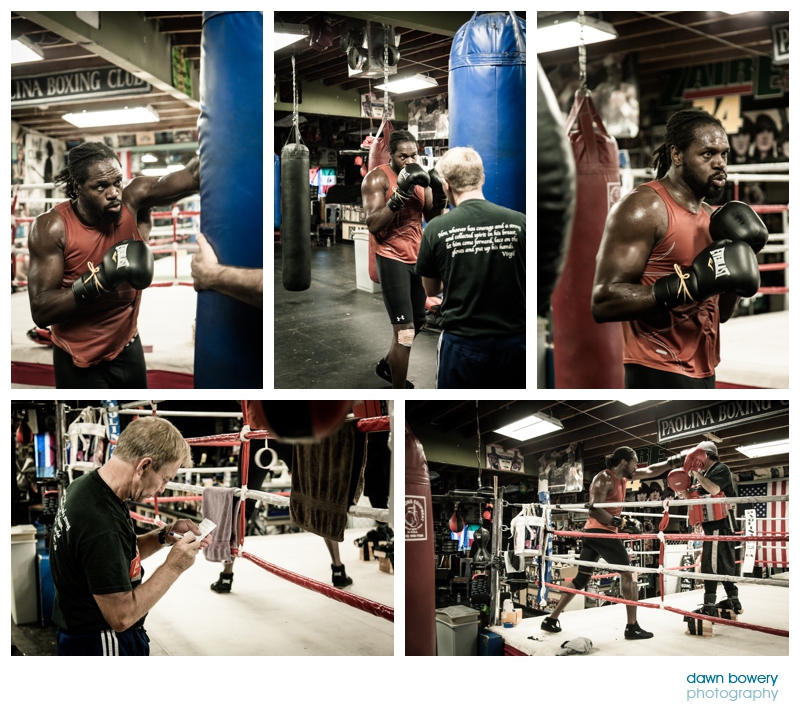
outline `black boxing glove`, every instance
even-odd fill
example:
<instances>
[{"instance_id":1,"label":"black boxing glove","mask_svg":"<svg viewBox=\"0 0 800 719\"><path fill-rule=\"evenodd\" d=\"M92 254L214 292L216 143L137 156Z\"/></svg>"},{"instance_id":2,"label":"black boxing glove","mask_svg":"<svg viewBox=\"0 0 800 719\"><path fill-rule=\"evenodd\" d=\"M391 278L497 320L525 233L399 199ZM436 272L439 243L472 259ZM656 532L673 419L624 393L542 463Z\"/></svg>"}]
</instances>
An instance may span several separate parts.
<instances>
[{"instance_id":1,"label":"black boxing glove","mask_svg":"<svg viewBox=\"0 0 800 719\"><path fill-rule=\"evenodd\" d=\"M447 197L440 177L438 173L435 169L432 169L429 174L430 186L432 190L433 200L433 207L436 209L445 209L448 205Z\"/></svg>"},{"instance_id":2,"label":"black boxing glove","mask_svg":"<svg viewBox=\"0 0 800 719\"><path fill-rule=\"evenodd\" d=\"M406 201L414 195L415 187L419 186L424 188L429 186L430 178L427 172L418 164L412 163L405 166L398 175L397 186L392 195L387 203L387 207L394 212L398 211L402 208Z\"/></svg>"},{"instance_id":3,"label":"black boxing glove","mask_svg":"<svg viewBox=\"0 0 800 719\"><path fill-rule=\"evenodd\" d=\"M124 282L128 282L136 289L140 290L149 286L152 281L154 270L154 261L152 252L146 242L130 239L116 244L107 251L100 265L96 267L89 263L89 270L73 282L72 290L79 305L83 305L101 295L118 289Z\"/></svg>"},{"instance_id":4,"label":"black boxing glove","mask_svg":"<svg viewBox=\"0 0 800 719\"><path fill-rule=\"evenodd\" d=\"M747 243L756 254L762 250L768 239L768 231L760 217L746 203L738 201L731 201L715 210L711 215L709 229L710 234L713 240L721 240L742 241Z\"/></svg>"},{"instance_id":5,"label":"black boxing glove","mask_svg":"<svg viewBox=\"0 0 800 719\"><path fill-rule=\"evenodd\" d=\"M670 308L692 303L697 303L725 292L732 292L743 297L751 297L758 291L760 284L760 275L755 254L749 245L741 241L718 240L714 242L699 253L690 267L682 268L676 264L674 273L657 280L652 287L653 296L657 306Z\"/></svg>"}]
</instances>

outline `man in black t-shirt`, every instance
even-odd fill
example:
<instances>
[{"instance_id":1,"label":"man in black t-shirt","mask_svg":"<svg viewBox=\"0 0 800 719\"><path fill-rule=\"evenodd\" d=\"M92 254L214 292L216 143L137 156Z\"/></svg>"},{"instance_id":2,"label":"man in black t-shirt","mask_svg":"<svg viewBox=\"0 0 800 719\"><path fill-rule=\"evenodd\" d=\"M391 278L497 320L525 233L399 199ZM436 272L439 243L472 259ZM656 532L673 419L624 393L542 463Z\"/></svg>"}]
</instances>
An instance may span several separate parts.
<instances>
[{"instance_id":1,"label":"man in black t-shirt","mask_svg":"<svg viewBox=\"0 0 800 719\"><path fill-rule=\"evenodd\" d=\"M697 445L697 449L706 452L706 461L701 471L691 471L690 475L699 485L696 490L700 497L718 496L737 497L731 472L727 465L720 462L716 445L712 442L706 441ZM702 548L701 573L733 576L737 574L735 542L729 541L705 541ZM733 581L721 581L728 598L716 604L718 580L704 580L704 604L701 611L715 617L721 608L739 614L743 612L738 596L738 588ZM708 536L731 536L735 534L735 522L732 512L726 504L704 505L704 521L701 522L704 534Z\"/></svg>"},{"instance_id":2,"label":"man in black t-shirt","mask_svg":"<svg viewBox=\"0 0 800 719\"><path fill-rule=\"evenodd\" d=\"M440 338L437 362L437 388L526 388L525 330L526 326L525 270L526 218L524 214L493 204L485 199L481 189L485 181L482 160L473 148L458 147L450 150L441 158L436 168L453 211L432 219L424 230L416 266L427 295L432 297L444 293L441 308L443 333Z\"/></svg>"},{"instance_id":3,"label":"man in black t-shirt","mask_svg":"<svg viewBox=\"0 0 800 719\"><path fill-rule=\"evenodd\" d=\"M119 436L112 457L102 467L74 480L65 491L58 510L51 537L51 567L55 590L53 619L58 628L58 655L149 655L149 641L143 626L146 615L184 571L193 565L199 550L211 543L211 534L201 541L194 541L200 530L191 520L182 520L140 536L135 534L126 503L129 499L139 501L161 493L182 466L192 467L190 447L171 423L159 417L144 417L130 423ZM141 561L167 545L172 547L164 563L144 583Z\"/></svg>"}]
</instances>

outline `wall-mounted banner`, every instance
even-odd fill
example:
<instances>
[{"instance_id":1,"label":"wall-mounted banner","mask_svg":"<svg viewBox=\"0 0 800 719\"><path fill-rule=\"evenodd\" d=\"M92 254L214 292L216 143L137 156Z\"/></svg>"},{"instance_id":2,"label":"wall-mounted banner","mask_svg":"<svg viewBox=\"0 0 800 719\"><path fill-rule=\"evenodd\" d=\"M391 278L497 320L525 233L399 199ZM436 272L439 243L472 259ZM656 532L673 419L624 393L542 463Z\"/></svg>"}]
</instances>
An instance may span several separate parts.
<instances>
[{"instance_id":1,"label":"wall-mounted banner","mask_svg":"<svg viewBox=\"0 0 800 719\"><path fill-rule=\"evenodd\" d=\"M92 98L113 97L119 95L144 94L151 92L152 86L144 80L135 76L119 67L109 67L62 71L34 76L11 78L11 108L52 103L70 103Z\"/></svg>"},{"instance_id":2,"label":"wall-mounted banner","mask_svg":"<svg viewBox=\"0 0 800 719\"><path fill-rule=\"evenodd\" d=\"M739 400L719 403L658 419L657 422L659 443L686 437L700 437L704 433L739 425L763 418L788 413L789 409L789 401L757 400Z\"/></svg>"},{"instance_id":3,"label":"wall-mounted banner","mask_svg":"<svg viewBox=\"0 0 800 719\"><path fill-rule=\"evenodd\" d=\"M524 458L517 448L505 450L501 444L488 444L486 447L486 466L493 470L508 471L516 473L524 473Z\"/></svg>"},{"instance_id":4,"label":"wall-mounted banner","mask_svg":"<svg viewBox=\"0 0 800 719\"><path fill-rule=\"evenodd\" d=\"M543 453L539 456L539 480L546 479L548 483L549 493L581 492L584 490L583 478L584 474L582 451L583 442L577 442Z\"/></svg>"}]
</instances>

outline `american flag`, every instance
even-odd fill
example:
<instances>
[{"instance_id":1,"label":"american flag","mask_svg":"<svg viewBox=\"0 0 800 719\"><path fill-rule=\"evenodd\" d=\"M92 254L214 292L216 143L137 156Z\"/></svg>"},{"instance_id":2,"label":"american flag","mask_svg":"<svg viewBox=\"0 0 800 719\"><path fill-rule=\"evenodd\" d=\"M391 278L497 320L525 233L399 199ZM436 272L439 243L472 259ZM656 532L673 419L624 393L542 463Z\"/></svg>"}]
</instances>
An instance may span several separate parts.
<instances>
[{"instance_id":1,"label":"american flag","mask_svg":"<svg viewBox=\"0 0 800 719\"><path fill-rule=\"evenodd\" d=\"M755 501L754 506L756 514L756 530L758 534L767 533L789 533L789 510L788 501L776 502L761 502ZM789 557L788 542L759 543L756 551L755 564L775 568L788 567ZM739 496L755 498L769 496L788 495L788 479L784 479L754 484L740 484L739 489Z\"/></svg>"}]
</instances>

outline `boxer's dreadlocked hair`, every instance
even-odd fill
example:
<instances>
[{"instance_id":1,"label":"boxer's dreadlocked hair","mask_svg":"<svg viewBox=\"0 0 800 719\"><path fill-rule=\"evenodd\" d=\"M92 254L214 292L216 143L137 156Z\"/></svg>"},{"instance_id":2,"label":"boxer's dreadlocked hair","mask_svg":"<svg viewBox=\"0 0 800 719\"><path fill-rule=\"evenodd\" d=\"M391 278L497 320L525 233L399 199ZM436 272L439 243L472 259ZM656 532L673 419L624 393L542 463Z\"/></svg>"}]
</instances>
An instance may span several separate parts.
<instances>
[{"instance_id":1,"label":"boxer's dreadlocked hair","mask_svg":"<svg viewBox=\"0 0 800 719\"><path fill-rule=\"evenodd\" d=\"M396 151L399 144L403 142L412 142L417 146L417 139L410 131L404 130L399 130L391 133L388 147L389 153L393 155Z\"/></svg>"},{"instance_id":2,"label":"boxer's dreadlocked hair","mask_svg":"<svg viewBox=\"0 0 800 719\"><path fill-rule=\"evenodd\" d=\"M679 111L672 115L667 123L664 143L651 154L655 158L652 165L656 174L656 179L661 179L666 175L671 165L670 149L673 145L680 151L685 151L695 139L695 133L697 128L704 125L717 125L722 129L721 122L705 111L694 108Z\"/></svg>"},{"instance_id":3,"label":"boxer's dreadlocked hair","mask_svg":"<svg viewBox=\"0 0 800 719\"><path fill-rule=\"evenodd\" d=\"M636 457L636 453L632 448L625 446L616 449L613 454L607 455L605 457L605 464L606 468L611 468L617 466L623 461L629 461Z\"/></svg>"},{"instance_id":4,"label":"boxer's dreadlocked hair","mask_svg":"<svg viewBox=\"0 0 800 719\"><path fill-rule=\"evenodd\" d=\"M117 155L112 149L103 143L84 142L68 152L67 166L64 170L54 177L54 183L58 186L63 186L68 197L74 200L78 198L74 186L74 182L81 183L85 182L88 177L88 170L90 166L103 160L109 159L118 160Z\"/></svg>"}]
</instances>

